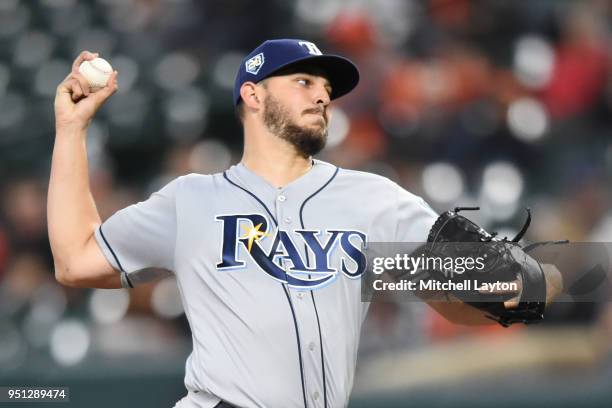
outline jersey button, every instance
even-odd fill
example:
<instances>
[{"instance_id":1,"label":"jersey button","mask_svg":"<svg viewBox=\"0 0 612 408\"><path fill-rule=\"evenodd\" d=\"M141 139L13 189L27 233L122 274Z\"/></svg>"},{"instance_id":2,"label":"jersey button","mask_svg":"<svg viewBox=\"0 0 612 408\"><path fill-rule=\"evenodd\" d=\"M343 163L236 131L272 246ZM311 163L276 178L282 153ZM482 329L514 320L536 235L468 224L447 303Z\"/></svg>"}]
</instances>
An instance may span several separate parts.
<instances>
[{"instance_id":1,"label":"jersey button","mask_svg":"<svg viewBox=\"0 0 612 408\"><path fill-rule=\"evenodd\" d=\"M297 296L299 299L303 299L304 295L304 294L303 292L299 292L298 291Z\"/></svg>"},{"instance_id":2,"label":"jersey button","mask_svg":"<svg viewBox=\"0 0 612 408\"><path fill-rule=\"evenodd\" d=\"M278 197L278 201L283 202L287 199L286 198L284 195L279 195Z\"/></svg>"},{"instance_id":3,"label":"jersey button","mask_svg":"<svg viewBox=\"0 0 612 408\"><path fill-rule=\"evenodd\" d=\"M313 398L314 400L318 400L320 396L319 392L317 391L316 390L313 394Z\"/></svg>"},{"instance_id":4,"label":"jersey button","mask_svg":"<svg viewBox=\"0 0 612 408\"><path fill-rule=\"evenodd\" d=\"M316 347L315 343L314 342L310 342L308 346L308 347L310 351L314 351Z\"/></svg>"},{"instance_id":5,"label":"jersey button","mask_svg":"<svg viewBox=\"0 0 612 408\"><path fill-rule=\"evenodd\" d=\"M292 218L290 217L285 217L284 220L285 223L290 224L292 222Z\"/></svg>"}]
</instances>

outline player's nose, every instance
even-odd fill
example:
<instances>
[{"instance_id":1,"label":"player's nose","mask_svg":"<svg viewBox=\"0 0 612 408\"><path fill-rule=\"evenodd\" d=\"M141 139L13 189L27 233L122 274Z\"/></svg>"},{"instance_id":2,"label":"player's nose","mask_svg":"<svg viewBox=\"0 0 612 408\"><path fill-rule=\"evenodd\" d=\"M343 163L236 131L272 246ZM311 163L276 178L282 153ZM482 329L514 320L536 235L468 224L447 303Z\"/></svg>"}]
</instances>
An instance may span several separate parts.
<instances>
[{"instance_id":1,"label":"player's nose","mask_svg":"<svg viewBox=\"0 0 612 408\"><path fill-rule=\"evenodd\" d=\"M317 82L316 86L312 88L316 91L314 95L316 105L321 106L324 108L330 104L331 100L330 95L328 89L323 82Z\"/></svg>"}]
</instances>

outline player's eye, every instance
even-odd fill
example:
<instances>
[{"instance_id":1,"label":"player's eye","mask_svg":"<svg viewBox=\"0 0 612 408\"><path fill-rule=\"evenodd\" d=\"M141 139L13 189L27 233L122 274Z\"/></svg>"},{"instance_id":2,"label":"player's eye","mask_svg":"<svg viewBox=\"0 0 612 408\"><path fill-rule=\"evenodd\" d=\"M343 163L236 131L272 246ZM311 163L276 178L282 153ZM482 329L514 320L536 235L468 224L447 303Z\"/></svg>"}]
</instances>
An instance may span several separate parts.
<instances>
[{"instance_id":1,"label":"player's eye","mask_svg":"<svg viewBox=\"0 0 612 408\"><path fill-rule=\"evenodd\" d=\"M310 85L311 81L309 79L303 78L299 78L298 77L297 82L306 86Z\"/></svg>"}]
</instances>

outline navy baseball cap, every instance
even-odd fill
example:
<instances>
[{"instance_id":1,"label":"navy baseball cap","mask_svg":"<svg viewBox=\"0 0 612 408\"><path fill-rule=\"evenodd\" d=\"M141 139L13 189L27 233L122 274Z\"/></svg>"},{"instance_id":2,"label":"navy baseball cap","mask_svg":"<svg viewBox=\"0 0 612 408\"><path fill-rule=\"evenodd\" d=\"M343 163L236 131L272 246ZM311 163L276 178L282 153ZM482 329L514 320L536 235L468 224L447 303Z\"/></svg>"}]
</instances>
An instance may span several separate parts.
<instances>
[{"instance_id":1,"label":"navy baseball cap","mask_svg":"<svg viewBox=\"0 0 612 408\"><path fill-rule=\"evenodd\" d=\"M321 68L327 75L332 87L331 99L335 99L350 92L359 82L359 72L355 64L345 57L322 53L314 43L298 39L278 39L265 41L246 56L238 70L236 77L233 95L235 106L241 101L240 90L241 85L248 81L256 83L271 76L280 70L306 61Z\"/></svg>"}]
</instances>

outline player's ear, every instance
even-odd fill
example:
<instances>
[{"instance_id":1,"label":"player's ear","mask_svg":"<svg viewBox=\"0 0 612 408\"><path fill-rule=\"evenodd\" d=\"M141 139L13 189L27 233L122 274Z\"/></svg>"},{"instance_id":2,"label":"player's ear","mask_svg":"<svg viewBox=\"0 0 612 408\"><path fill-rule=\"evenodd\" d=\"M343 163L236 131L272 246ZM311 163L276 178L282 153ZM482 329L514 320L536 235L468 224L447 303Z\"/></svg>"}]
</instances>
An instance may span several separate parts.
<instances>
[{"instance_id":1,"label":"player's ear","mask_svg":"<svg viewBox=\"0 0 612 408\"><path fill-rule=\"evenodd\" d=\"M261 102L261 98L258 96L256 84L252 82L246 82L242 84L240 90L240 94L243 102L247 108L256 109L260 107Z\"/></svg>"}]
</instances>

